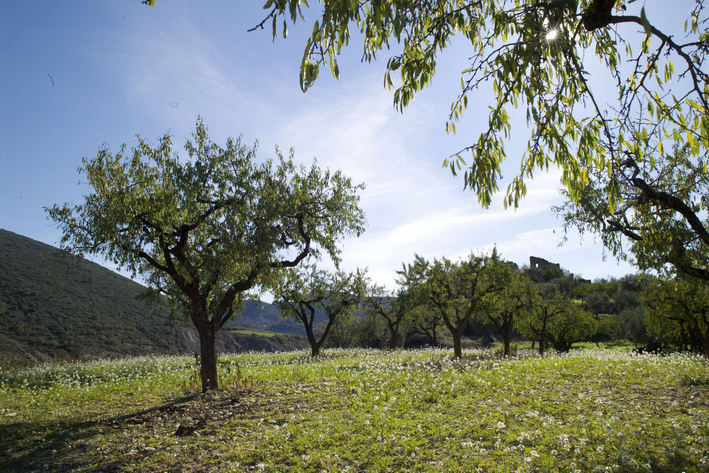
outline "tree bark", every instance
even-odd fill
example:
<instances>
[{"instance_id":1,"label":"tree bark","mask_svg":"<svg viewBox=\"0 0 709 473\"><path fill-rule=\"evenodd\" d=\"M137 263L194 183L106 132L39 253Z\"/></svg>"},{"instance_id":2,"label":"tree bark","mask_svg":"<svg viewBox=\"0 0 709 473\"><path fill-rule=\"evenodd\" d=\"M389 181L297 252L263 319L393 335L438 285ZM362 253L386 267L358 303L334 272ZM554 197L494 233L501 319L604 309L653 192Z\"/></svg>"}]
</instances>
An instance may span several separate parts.
<instances>
[{"instance_id":1,"label":"tree bark","mask_svg":"<svg viewBox=\"0 0 709 473\"><path fill-rule=\"evenodd\" d=\"M452 333L454 346L454 357L457 358L461 358L462 356L462 349L461 336L462 334L456 331Z\"/></svg>"},{"instance_id":2,"label":"tree bark","mask_svg":"<svg viewBox=\"0 0 709 473\"><path fill-rule=\"evenodd\" d=\"M398 325L396 326L389 324L390 338L389 343L389 347L392 351L393 350L397 348Z\"/></svg>"},{"instance_id":3,"label":"tree bark","mask_svg":"<svg viewBox=\"0 0 709 473\"><path fill-rule=\"evenodd\" d=\"M507 330L503 330L503 334L504 354L506 356L510 356L510 338L509 333Z\"/></svg>"},{"instance_id":4,"label":"tree bark","mask_svg":"<svg viewBox=\"0 0 709 473\"><path fill-rule=\"evenodd\" d=\"M203 392L218 389L217 358L215 341L216 337L216 331L210 323L201 324L197 327L200 338L200 374Z\"/></svg>"},{"instance_id":5,"label":"tree bark","mask_svg":"<svg viewBox=\"0 0 709 473\"><path fill-rule=\"evenodd\" d=\"M306 334L311 348L311 356L315 357L319 356L320 350L320 345L316 339L312 325L311 325L306 322L305 326L306 330Z\"/></svg>"},{"instance_id":6,"label":"tree bark","mask_svg":"<svg viewBox=\"0 0 709 473\"><path fill-rule=\"evenodd\" d=\"M433 328L431 332L430 337L435 348L439 346L437 338L436 326L433 326Z\"/></svg>"}]
</instances>

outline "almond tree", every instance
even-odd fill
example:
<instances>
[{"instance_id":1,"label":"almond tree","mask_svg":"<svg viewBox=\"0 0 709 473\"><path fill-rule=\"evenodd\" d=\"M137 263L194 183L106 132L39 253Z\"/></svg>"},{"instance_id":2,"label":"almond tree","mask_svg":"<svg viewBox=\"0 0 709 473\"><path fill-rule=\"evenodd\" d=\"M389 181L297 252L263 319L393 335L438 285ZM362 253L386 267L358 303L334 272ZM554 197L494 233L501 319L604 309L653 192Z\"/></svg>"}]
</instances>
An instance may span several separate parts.
<instances>
[{"instance_id":1,"label":"almond tree","mask_svg":"<svg viewBox=\"0 0 709 473\"><path fill-rule=\"evenodd\" d=\"M524 312L530 309L531 301L531 282L517 267L514 263L503 262L499 274L499 289L490 294L484 304L480 313L486 322L494 327L498 334L502 337L505 357L510 355L510 339L513 328Z\"/></svg>"},{"instance_id":2,"label":"almond tree","mask_svg":"<svg viewBox=\"0 0 709 473\"><path fill-rule=\"evenodd\" d=\"M293 269L286 270L281 284L274 288L275 297L274 302L279 308L284 318L295 317L304 325L313 357L319 356L321 348L337 318L360 308L366 284L364 273L359 270L349 274L339 271L332 273L320 270L313 265L299 270ZM319 314L325 318L324 325L316 334L318 327L317 322Z\"/></svg>"},{"instance_id":3,"label":"almond tree","mask_svg":"<svg viewBox=\"0 0 709 473\"><path fill-rule=\"evenodd\" d=\"M565 352L569 351L573 343L587 339L596 333L597 323L591 314L582 308L581 303L573 300L552 283L545 283L537 286L536 291L530 293L531 310L524 311L520 320L518 326L523 335L539 342L538 353L542 356L549 343L559 352Z\"/></svg>"},{"instance_id":4,"label":"almond tree","mask_svg":"<svg viewBox=\"0 0 709 473\"><path fill-rule=\"evenodd\" d=\"M465 187L474 191L483 206L488 206L502 181L502 162L506 159L511 128L524 117L519 129L527 144L518 166L519 172L507 184L503 203L516 206L526 191L526 182L551 166L560 169L568 203L560 208L569 226L596 233L616 256L630 259L643 269L666 270L668 263L675 272L709 281L709 208L707 172L709 147L709 11L704 0L641 2L633 0L379 0L308 2L300 0L265 0L266 15L253 29L270 25L273 37L287 33L287 23L313 21L312 32L305 43L299 75L301 88L306 91L315 83L322 65L339 78L338 56L354 39L361 42L363 61L372 62L388 54L383 83L393 91L394 106L403 111L420 91L432 83L439 57L456 38L467 44L466 66L461 73L459 90L451 92L452 102L445 130L456 133L456 124L472 103L476 114L485 109L489 117L480 128L468 130L470 143L444 160L454 174L462 173ZM672 23L664 18L669 7L684 21ZM682 156L667 151L676 147L682 150Z\"/></svg>"},{"instance_id":5,"label":"almond tree","mask_svg":"<svg viewBox=\"0 0 709 473\"><path fill-rule=\"evenodd\" d=\"M490 256L476 256L472 254L466 259L455 264L446 258L435 260L428 266L426 281L427 293L430 303L440 314L444 323L453 337L454 349L454 356L458 358L462 357L462 336L473 315L480 307L483 300L502 288L498 272L502 263L495 248Z\"/></svg>"},{"instance_id":6,"label":"almond tree","mask_svg":"<svg viewBox=\"0 0 709 473\"><path fill-rule=\"evenodd\" d=\"M368 296L366 299L366 304L370 311L383 318L386 322L389 333L389 340L388 347L393 350L397 348L399 337L399 328L406 314L411 308L412 297L403 289L399 289L396 293L390 293L380 286L375 285L368 289Z\"/></svg>"},{"instance_id":7,"label":"almond tree","mask_svg":"<svg viewBox=\"0 0 709 473\"><path fill-rule=\"evenodd\" d=\"M240 138L228 139L223 148L208 139L206 125L199 119L192 137L185 145L186 157L173 152L172 139L166 134L154 147L138 136L138 145L128 151L124 144L116 154L102 148L95 158L83 160L82 172L86 174L90 188L81 204L57 206L47 210L62 231L61 246L76 254L98 254L142 277L153 293L165 295L175 311L179 308L190 317L200 336L202 390L218 388L217 360L215 344L216 334L241 306L248 290L273 287L283 269L294 267L309 256L318 257L323 251L337 260L337 242L343 236L363 232L364 216L358 205L360 185L355 185L341 173L320 169L315 162L308 168L294 165L292 153L286 157L277 148L275 160L256 162L256 148L243 145Z\"/></svg>"},{"instance_id":8,"label":"almond tree","mask_svg":"<svg viewBox=\"0 0 709 473\"><path fill-rule=\"evenodd\" d=\"M642 293L642 299L648 309L649 316L645 323L648 329L655 338L670 340L681 349L688 349L709 358L709 287L701 281L690 277L684 277L664 281L660 279L652 279Z\"/></svg>"}]
</instances>

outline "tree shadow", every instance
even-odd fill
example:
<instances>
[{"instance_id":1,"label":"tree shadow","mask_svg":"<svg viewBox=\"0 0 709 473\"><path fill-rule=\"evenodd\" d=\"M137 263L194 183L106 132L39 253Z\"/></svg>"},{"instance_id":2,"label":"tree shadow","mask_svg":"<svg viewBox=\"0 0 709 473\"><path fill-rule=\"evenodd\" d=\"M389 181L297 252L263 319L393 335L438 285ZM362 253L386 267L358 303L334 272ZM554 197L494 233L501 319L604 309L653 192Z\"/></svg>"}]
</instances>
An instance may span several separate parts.
<instances>
[{"instance_id":1,"label":"tree shadow","mask_svg":"<svg viewBox=\"0 0 709 473\"><path fill-rule=\"evenodd\" d=\"M77 422L54 420L39 423L22 421L12 423L0 424L0 472L68 472L78 465L73 460L85 466L85 456L74 447L103 434L105 428L119 428L127 424L137 424L150 422L154 416L178 411L189 402L196 399L198 395L187 395L157 406L126 414L89 421ZM155 453L151 451L137 451L129 456L124 456L120 459L104 457L105 462L93 465L89 471L102 472L118 471L128 464L138 463Z\"/></svg>"}]
</instances>

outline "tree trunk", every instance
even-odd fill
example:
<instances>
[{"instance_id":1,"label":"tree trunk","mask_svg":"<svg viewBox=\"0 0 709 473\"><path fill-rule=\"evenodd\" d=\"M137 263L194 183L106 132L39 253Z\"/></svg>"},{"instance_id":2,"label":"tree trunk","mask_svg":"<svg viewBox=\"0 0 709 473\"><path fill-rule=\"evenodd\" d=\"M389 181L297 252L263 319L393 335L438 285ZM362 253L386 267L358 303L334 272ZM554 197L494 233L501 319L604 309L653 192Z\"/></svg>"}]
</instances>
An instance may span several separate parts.
<instances>
[{"instance_id":1,"label":"tree trunk","mask_svg":"<svg viewBox=\"0 0 709 473\"><path fill-rule=\"evenodd\" d=\"M395 327L389 326L390 334L389 347L392 351L393 350L397 348L397 328Z\"/></svg>"},{"instance_id":2,"label":"tree trunk","mask_svg":"<svg viewBox=\"0 0 709 473\"><path fill-rule=\"evenodd\" d=\"M311 356L315 357L319 356L320 350L320 345L317 340L314 334L314 331L311 325L306 324L306 333L309 343L311 347Z\"/></svg>"},{"instance_id":3,"label":"tree trunk","mask_svg":"<svg viewBox=\"0 0 709 473\"><path fill-rule=\"evenodd\" d=\"M320 355L320 348L325 341L335 321L335 316L329 315L329 321L321 335L319 340L315 339L314 331L311 327L309 337L312 336L311 349L311 353L314 358Z\"/></svg>"},{"instance_id":4,"label":"tree trunk","mask_svg":"<svg viewBox=\"0 0 709 473\"><path fill-rule=\"evenodd\" d=\"M456 331L452 333L453 337L454 347L454 357L457 358L461 358L462 356L462 351L461 334Z\"/></svg>"},{"instance_id":5,"label":"tree trunk","mask_svg":"<svg viewBox=\"0 0 709 473\"><path fill-rule=\"evenodd\" d=\"M218 389L217 359L215 342L216 334L216 330L208 323L197 327L200 337L200 374L203 392L213 389Z\"/></svg>"},{"instance_id":6,"label":"tree trunk","mask_svg":"<svg viewBox=\"0 0 709 473\"><path fill-rule=\"evenodd\" d=\"M544 353L545 348L546 336L547 333L546 328L548 316L545 309L545 318L544 318L540 334L539 343L539 354L541 357Z\"/></svg>"},{"instance_id":7,"label":"tree trunk","mask_svg":"<svg viewBox=\"0 0 709 473\"><path fill-rule=\"evenodd\" d=\"M510 336L508 331L504 329L503 334L504 354L506 356L510 356Z\"/></svg>"}]
</instances>

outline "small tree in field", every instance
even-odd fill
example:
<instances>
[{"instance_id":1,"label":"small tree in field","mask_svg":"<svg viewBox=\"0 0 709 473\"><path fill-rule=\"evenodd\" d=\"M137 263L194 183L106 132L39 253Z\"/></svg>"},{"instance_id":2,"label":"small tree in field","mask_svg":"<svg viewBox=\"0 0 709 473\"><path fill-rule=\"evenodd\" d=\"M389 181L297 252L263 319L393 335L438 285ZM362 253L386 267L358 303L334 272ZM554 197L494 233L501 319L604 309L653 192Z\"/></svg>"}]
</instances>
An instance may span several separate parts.
<instances>
[{"instance_id":1,"label":"small tree in field","mask_svg":"<svg viewBox=\"0 0 709 473\"><path fill-rule=\"evenodd\" d=\"M542 356L549 343L559 352L568 352L573 343L587 339L595 333L597 325L595 320L591 314L583 309L580 304L574 301L552 284L538 285L538 291L530 294L531 309L524 312L518 326L523 335L539 342L538 351Z\"/></svg>"},{"instance_id":2,"label":"small tree in field","mask_svg":"<svg viewBox=\"0 0 709 473\"><path fill-rule=\"evenodd\" d=\"M501 262L499 277L500 286L498 290L490 294L483 305L482 310L486 322L494 327L503 340L505 357L510 355L510 337L515 324L524 312L530 309L531 282L514 264L507 262Z\"/></svg>"},{"instance_id":3,"label":"small tree in field","mask_svg":"<svg viewBox=\"0 0 709 473\"><path fill-rule=\"evenodd\" d=\"M255 162L256 149L243 146L240 139L229 139L223 148L208 139L206 126L198 119L195 132L185 146L187 157L183 158L173 151L171 137L165 136L153 147L139 137L139 144L127 153L125 144L115 155L103 148L94 159L84 159L82 170L87 176L90 189L82 204L55 206L47 211L63 232L61 246L77 254L101 254L118 265L144 277L152 291L166 296L174 309L180 308L189 315L200 336L201 364L200 372L203 390L218 388L215 335L240 307L249 289L273 285L282 269L298 265L304 258L325 251L335 259L338 253L336 242L342 235L362 233L364 219L357 192L360 188L340 173L321 170L315 163L309 168L294 166L292 155L285 157L276 149L276 161Z\"/></svg>"},{"instance_id":4,"label":"small tree in field","mask_svg":"<svg viewBox=\"0 0 709 473\"><path fill-rule=\"evenodd\" d=\"M311 356L320 356L320 350L337 318L354 309L359 308L364 292L365 282L364 273L358 270L355 274L347 274L342 272L330 273L318 270L312 265L299 271L294 269L287 270L282 284L275 288L275 303L279 308L284 318L295 317L303 323L311 349ZM326 316L325 326L320 333L316 335L316 316L319 312Z\"/></svg>"},{"instance_id":5,"label":"small tree in field","mask_svg":"<svg viewBox=\"0 0 709 473\"><path fill-rule=\"evenodd\" d=\"M402 264L402 269L396 272L399 276L397 282L407 294L408 308L405 312L403 321L407 334L417 333L426 336L434 346L438 346L437 330L443 323L440 312L431 306L426 284L426 274L429 263L422 256L416 255L412 264Z\"/></svg>"},{"instance_id":6,"label":"small tree in field","mask_svg":"<svg viewBox=\"0 0 709 473\"><path fill-rule=\"evenodd\" d=\"M709 358L709 286L702 281L691 277L684 277L670 280L657 279L650 282L643 292L642 298L648 309L649 315L645 322L649 332L654 339L670 343L683 350L688 349Z\"/></svg>"},{"instance_id":7,"label":"small tree in field","mask_svg":"<svg viewBox=\"0 0 709 473\"><path fill-rule=\"evenodd\" d=\"M590 340L597 332L599 327L599 323L590 312L584 310L582 306L574 301L571 301L548 328L547 339L557 352L568 352L571 348L573 343Z\"/></svg>"},{"instance_id":8,"label":"small tree in field","mask_svg":"<svg viewBox=\"0 0 709 473\"><path fill-rule=\"evenodd\" d=\"M454 356L458 358L462 357L462 336L473 315L479 307L484 299L500 289L499 279L495 276L501 262L496 250L489 256L476 256L471 254L469 258L453 264L449 259L434 260L428 267L426 282L427 292L431 304L440 314L444 323L449 330L453 338L454 348Z\"/></svg>"},{"instance_id":9,"label":"small tree in field","mask_svg":"<svg viewBox=\"0 0 709 473\"><path fill-rule=\"evenodd\" d=\"M370 288L366 303L368 309L385 320L389 334L389 339L388 346L391 350L397 348L399 341L399 328L407 312L410 308L411 299L407 293L401 289L394 294L389 293L382 287L374 285Z\"/></svg>"}]
</instances>

